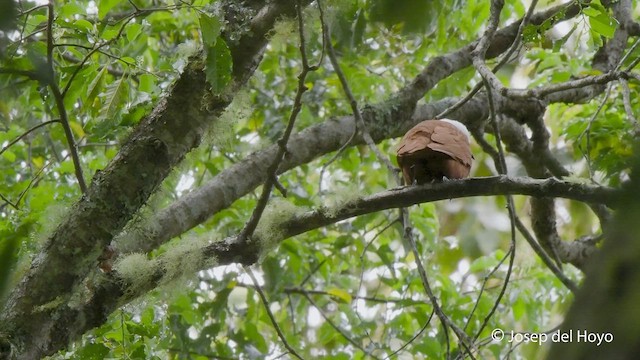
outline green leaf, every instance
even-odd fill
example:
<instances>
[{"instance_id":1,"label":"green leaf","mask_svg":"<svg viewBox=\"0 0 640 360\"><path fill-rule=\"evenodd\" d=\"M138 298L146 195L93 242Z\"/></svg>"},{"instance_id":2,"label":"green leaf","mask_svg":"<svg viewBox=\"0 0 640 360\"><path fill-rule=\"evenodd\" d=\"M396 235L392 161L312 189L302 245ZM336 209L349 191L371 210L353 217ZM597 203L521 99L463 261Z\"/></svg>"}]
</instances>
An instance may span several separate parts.
<instances>
[{"instance_id":1,"label":"green leaf","mask_svg":"<svg viewBox=\"0 0 640 360\"><path fill-rule=\"evenodd\" d=\"M107 88L104 94L104 104L101 110L101 117L110 118L114 118L119 111L123 103L126 98L128 82L127 84L126 80L127 76L123 76L117 81L107 86Z\"/></svg>"},{"instance_id":2,"label":"green leaf","mask_svg":"<svg viewBox=\"0 0 640 360\"><path fill-rule=\"evenodd\" d=\"M602 12L599 10L595 9L595 8L590 6L582 9L582 13L590 17L595 17L601 14Z\"/></svg>"},{"instance_id":3,"label":"green leaf","mask_svg":"<svg viewBox=\"0 0 640 360\"><path fill-rule=\"evenodd\" d=\"M395 25L401 25L404 30L410 32L418 32L427 30L431 24L433 19L437 17L439 11L441 6L440 2L429 0L413 0L409 1L387 0L371 0L370 15L371 20L384 23L387 27L391 28Z\"/></svg>"},{"instance_id":4,"label":"green leaf","mask_svg":"<svg viewBox=\"0 0 640 360\"><path fill-rule=\"evenodd\" d=\"M138 90L141 91L148 93L152 93L154 90L156 81L156 77L154 75L148 74L143 74L139 76L139 81Z\"/></svg>"},{"instance_id":5,"label":"green leaf","mask_svg":"<svg viewBox=\"0 0 640 360\"><path fill-rule=\"evenodd\" d=\"M477 259L476 259L471 263L469 271L475 273L486 271L491 269L496 264L496 260L490 257L484 256Z\"/></svg>"},{"instance_id":6,"label":"green leaf","mask_svg":"<svg viewBox=\"0 0 640 360\"><path fill-rule=\"evenodd\" d=\"M80 30L86 33L91 33L94 29L93 24L90 22L84 19L78 19L72 23L73 28Z\"/></svg>"},{"instance_id":7,"label":"green leaf","mask_svg":"<svg viewBox=\"0 0 640 360\"><path fill-rule=\"evenodd\" d=\"M71 2L56 8L57 16L58 19L62 19L71 18L80 14L85 14L86 12L85 8L79 4L74 2Z\"/></svg>"},{"instance_id":8,"label":"green leaf","mask_svg":"<svg viewBox=\"0 0 640 360\"><path fill-rule=\"evenodd\" d=\"M135 65L136 64L136 60L134 58L125 56L126 57L122 57L120 60L126 63L131 65Z\"/></svg>"},{"instance_id":9,"label":"green leaf","mask_svg":"<svg viewBox=\"0 0 640 360\"><path fill-rule=\"evenodd\" d=\"M81 124L75 121L71 121L70 120L69 125L76 137L80 138L81 137L85 136L85 133L83 128Z\"/></svg>"},{"instance_id":10,"label":"green leaf","mask_svg":"<svg viewBox=\"0 0 640 360\"><path fill-rule=\"evenodd\" d=\"M570 72L566 71L554 71L551 78L553 83L557 83L564 82L570 80L572 74Z\"/></svg>"},{"instance_id":11,"label":"green leaf","mask_svg":"<svg viewBox=\"0 0 640 360\"><path fill-rule=\"evenodd\" d=\"M602 13L597 16L589 17L589 22L592 30L601 35L607 38L613 38L614 34L617 27L617 22L607 13Z\"/></svg>"},{"instance_id":12,"label":"green leaf","mask_svg":"<svg viewBox=\"0 0 640 360\"><path fill-rule=\"evenodd\" d=\"M150 307L145 308L142 313L141 316L141 322L145 324L152 324L155 317L155 312L153 306L148 306Z\"/></svg>"},{"instance_id":13,"label":"green leaf","mask_svg":"<svg viewBox=\"0 0 640 360\"><path fill-rule=\"evenodd\" d=\"M101 0L97 2L98 8L98 19L102 19L106 16L108 12L121 2L124 0Z\"/></svg>"},{"instance_id":14,"label":"green leaf","mask_svg":"<svg viewBox=\"0 0 640 360\"><path fill-rule=\"evenodd\" d=\"M540 39L540 35L538 31L538 26L529 24L524 27L522 34L523 40L526 43L531 43L538 42Z\"/></svg>"},{"instance_id":15,"label":"green leaf","mask_svg":"<svg viewBox=\"0 0 640 360\"><path fill-rule=\"evenodd\" d=\"M16 154L9 150L5 150L2 154L3 158L10 162L14 162L16 159Z\"/></svg>"},{"instance_id":16,"label":"green leaf","mask_svg":"<svg viewBox=\"0 0 640 360\"><path fill-rule=\"evenodd\" d=\"M107 66L103 66L103 67L93 79L89 85L87 89L87 94L86 99L84 103L85 106L91 106L92 102L100 92L102 90L104 81L104 77L107 72Z\"/></svg>"},{"instance_id":17,"label":"green leaf","mask_svg":"<svg viewBox=\"0 0 640 360\"><path fill-rule=\"evenodd\" d=\"M515 301L512 305L511 308L513 313L514 319L518 321L526 314L526 310L527 308L526 303L522 297L518 296Z\"/></svg>"},{"instance_id":18,"label":"green leaf","mask_svg":"<svg viewBox=\"0 0 640 360\"><path fill-rule=\"evenodd\" d=\"M126 32L126 34L127 38L130 42L135 40L140 34L142 29L142 25L137 23L132 23L127 27Z\"/></svg>"},{"instance_id":19,"label":"green leaf","mask_svg":"<svg viewBox=\"0 0 640 360\"><path fill-rule=\"evenodd\" d=\"M362 43L362 41L364 38L366 26L366 18L365 13L363 9L359 9L356 13L356 20L353 26L353 34L351 44L352 47L355 47Z\"/></svg>"},{"instance_id":20,"label":"green leaf","mask_svg":"<svg viewBox=\"0 0 640 360\"><path fill-rule=\"evenodd\" d=\"M351 303L352 299L352 296L346 291L342 289L335 288L331 288L327 290L327 293L334 297L339 299L346 303Z\"/></svg>"},{"instance_id":21,"label":"green leaf","mask_svg":"<svg viewBox=\"0 0 640 360\"><path fill-rule=\"evenodd\" d=\"M215 175L219 173L220 170L218 168L213 162L209 161L207 162L205 162L204 165L210 173L210 174L215 176Z\"/></svg>"},{"instance_id":22,"label":"green leaf","mask_svg":"<svg viewBox=\"0 0 640 360\"><path fill-rule=\"evenodd\" d=\"M551 54L543 58L543 60L539 63L537 67L537 71L541 72L542 71L549 68L556 67L564 62L557 56L555 54Z\"/></svg>"},{"instance_id":23,"label":"green leaf","mask_svg":"<svg viewBox=\"0 0 640 360\"><path fill-rule=\"evenodd\" d=\"M0 30L6 30L10 29L14 27L18 12L15 1L5 1L0 2Z\"/></svg>"},{"instance_id":24,"label":"green leaf","mask_svg":"<svg viewBox=\"0 0 640 360\"><path fill-rule=\"evenodd\" d=\"M606 8L603 6L600 0L596 0L589 2L589 6L587 9L591 8L592 9L601 13L606 12L607 12Z\"/></svg>"},{"instance_id":25,"label":"green leaf","mask_svg":"<svg viewBox=\"0 0 640 360\"><path fill-rule=\"evenodd\" d=\"M63 174L73 174L75 171L75 169L72 161L70 160L66 160L62 162L61 162L59 166L58 167L58 171Z\"/></svg>"},{"instance_id":26,"label":"green leaf","mask_svg":"<svg viewBox=\"0 0 640 360\"><path fill-rule=\"evenodd\" d=\"M133 321L126 321L125 324L130 333L150 338L154 337L158 334L159 328L157 325L151 324L146 325L144 324L139 324Z\"/></svg>"},{"instance_id":27,"label":"green leaf","mask_svg":"<svg viewBox=\"0 0 640 360\"><path fill-rule=\"evenodd\" d=\"M110 26L108 26L102 31L101 36L102 40L103 40L107 41L115 38L121 32L118 28Z\"/></svg>"},{"instance_id":28,"label":"green leaf","mask_svg":"<svg viewBox=\"0 0 640 360\"><path fill-rule=\"evenodd\" d=\"M103 336L107 339L120 343L123 341L125 335L123 333L123 329L114 328L109 330L102 335Z\"/></svg>"},{"instance_id":29,"label":"green leaf","mask_svg":"<svg viewBox=\"0 0 640 360\"><path fill-rule=\"evenodd\" d=\"M562 48L567 42L571 37L573 34L577 29L577 24L574 24L570 31L560 39L555 41L554 40L553 48L554 52L560 52Z\"/></svg>"},{"instance_id":30,"label":"green leaf","mask_svg":"<svg viewBox=\"0 0 640 360\"><path fill-rule=\"evenodd\" d=\"M106 358L110 351L110 349L101 343L91 343L84 346L77 351L74 355L73 359L92 360L101 360Z\"/></svg>"},{"instance_id":31,"label":"green leaf","mask_svg":"<svg viewBox=\"0 0 640 360\"><path fill-rule=\"evenodd\" d=\"M213 91L218 92L222 91L231 79L232 63L231 53L224 39L218 38L214 46L207 48L206 67L205 71L207 80Z\"/></svg>"},{"instance_id":32,"label":"green leaf","mask_svg":"<svg viewBox=\"0 0 640 360\"><path fill-rule=\"evenodd\" d=\"M208 48L216 44L218 38L220 34L221 28L220 21L216 18L203 13L201 13L199 19L203 42L204 46Z\"/></svg>"},{"instance_id":33,"label":"green leaf","mask_svg":"<svg viewBox=\"0 0 640 360\"><path fill-rule=\"evenodd\" d=\"M18 229L0 229L0 264L2 264L0 267L0 300L4 299L4 294L8 289L9 281L11 273L18 258L17 253L19 244L22 239L27 238L33 224L29 222L27 222L18 226ZM0 301L0 307L3 303Z\"/></svg>"}]
</instances>

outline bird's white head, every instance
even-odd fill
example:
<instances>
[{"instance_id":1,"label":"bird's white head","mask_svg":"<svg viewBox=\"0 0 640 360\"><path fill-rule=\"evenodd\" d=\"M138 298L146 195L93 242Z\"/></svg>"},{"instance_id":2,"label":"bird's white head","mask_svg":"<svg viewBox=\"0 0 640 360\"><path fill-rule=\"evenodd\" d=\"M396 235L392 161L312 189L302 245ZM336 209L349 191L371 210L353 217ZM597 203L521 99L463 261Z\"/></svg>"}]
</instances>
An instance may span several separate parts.
<instances>
[{"instance_id":1,"label":"bird's white head","mask_svg":"<svg viewBox=\"0 0 640 360\"><path fill-rule=\"evenodd\" d=\"M458 121L450 119L443 118L438 120L443 121L449 123L453 125L463 133L464 133L469 141L470 143L471 137L470 133L468 130L466 126L462 123Z\"/></svg>"}]
</instances>

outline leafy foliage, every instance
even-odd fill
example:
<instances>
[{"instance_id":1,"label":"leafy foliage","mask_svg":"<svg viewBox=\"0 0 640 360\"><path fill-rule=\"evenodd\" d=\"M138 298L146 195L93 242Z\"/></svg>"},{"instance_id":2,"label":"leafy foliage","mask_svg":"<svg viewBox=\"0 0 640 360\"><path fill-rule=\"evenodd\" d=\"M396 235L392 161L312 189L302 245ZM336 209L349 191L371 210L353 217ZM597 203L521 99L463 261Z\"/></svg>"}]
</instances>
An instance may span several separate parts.
<instances>
[{"instance_id":1,"label":"leafy foliage","mask_svg":"<svg viewBox=\"0 0 640 360\"><path fill-rule=\"evenodd\" d=\"M440 325L425 291L396 209L356 217L279 242L278 222L313 207L329 211L356 198L396 186L385 166L367 147L349 147L336 158L332 152L278 176L288 196L272 195L270 216L263 216L260 231L271 240L255 268L260 284L253 283L242 267L232 265L189 273L126 305L55 358L78 359L128 358L145 359L275 358L287 352L258 293L258 287L267 295L269 308L289 345L308 358L354 359L395 355L437 359L465 351ZM84 175L89 181L114 159L131 132L148 115L184 69L189 56L203 49L206 80L213 95L233 83L232 42L223 33L230 30L217 1L201 0L186 2L53 0L54 17L42 3L19 2L18 30L6 14L15 13L12 1L0 6L0 142L0 265L0 298L24 274L19 261L28 262L41 248L35 233L51 234L59 218L51 215L82 196L63 122L68 121ZM502 198L472 198L412 206L410 217L420 256L442 310L479 343L479 358L502 358L514 352L517 358L543 358L547 348L528 343L514 348L490 339L491 330L542 332L554 328L573 300L570 292L519 237L515 269L507 266L510 232ZM489 1L329 1L327 15L343 71L359 105L381 103L420 73L431 58L461 48L480 36L489 15ZM188 154L138 215L149 217L257 150L278 142L294 103L297 77L303 67L295 22L283 19L271 35L262 59L248 85L227 109L227 122L207 135L202 146ZM611 95L584 103L551 104L544 118L552 136L552 150L576 175L616 187L628 177L632 144L637 134L624 109L623 88L611 82ZM556 23L565 13L537 25L528 25L523 29L524 53L496 74L505 83L532 87L558 83L595 74L591 61L599 47L619 29L610 9L593 0L570 25ZM352 114L348 98L344 97L336 71L324 58L319 10L314 6L304 10L307 56L320 67L308 75L302 110L296 122L296 132L337 116ZM138 266L144 261L152 262L195 237L201 245L239 232L256 206L257 193L249 193L182 236L148 254L136 254L120 260L136 280L130 286L145 286L153 275L153 269ZM481 78L469 67L445 79L423 97L426 102L465 95ZM564 217L562 232L575 237L594 230L596 219L586 207L559 201ZM494 172L490 157L474 144L476 177ZM507 0L502 26L526 14L525 4L519 0ZM175 273L200 267L174 252ZM631 111L639 114L638 83L629 83ZM384 140L378 145L383 154L393 157L396 140ZM516 198L517 212L527 213L527 199ZM57 105L55 88L60 89L67 120ZM134 217L126 230L133 232L145 222ZM573 269L566 271L573 280L580 280L582 275ZM511 279L500 302L502 286L509 272ZM640 51L635 49L624 65L629 65Z\"/></svg>"}]
</instances>

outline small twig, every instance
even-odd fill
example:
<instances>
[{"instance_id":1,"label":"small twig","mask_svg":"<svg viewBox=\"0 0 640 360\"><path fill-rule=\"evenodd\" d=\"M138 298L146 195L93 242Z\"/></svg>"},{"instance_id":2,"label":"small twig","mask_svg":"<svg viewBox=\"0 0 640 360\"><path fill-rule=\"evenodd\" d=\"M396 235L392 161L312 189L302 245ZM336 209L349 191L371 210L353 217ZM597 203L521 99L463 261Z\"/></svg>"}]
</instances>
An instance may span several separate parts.
<instances>
[{"instance_id":1,"label":"small twig","mask_svg":"<svg viewBox=\"0 0 640 360\"><path fill-rule=\"evenodd\" d=\"M577 141L578 147L582 154L585 159L587 167L589 173L589 177L591 181L597 184L598 183L594 178L594 174L591 161L591 128L597 117L604 107L608 100L610 96L612 89L612 83L610 83L607 88L605 95L599 106L590 118L584 131L578 136ZM587 137L586 138L586 152L583 148L581 144L583 138Z\"/></svg>"},{"instance_id":2,"label":"small twig","mask_svg":"<svg viewBox=\"0 0 640 360\"><path fill-rule=\"evenodd\" d=\"M488 141L484 138L483 133L480 129L472 128L470 131L476 142L480 146L482 150L490 156L493 160L495 164L500 164L499 156L500 156L496 149L491 146ZM497 166L496 169L497 172Z\"/></svg>"},{"instance_id":3,"label":"small twig","mask_svg":"<svg viewBox=\"0 0 640 360\"><path fill-rule=\"evenodd\" d=\"M122 339L121 342L122 352L123 354L127 354L126 340L127 338L125 334L125 327L124 314L124 310L120 309L120 317L121 335Z\"/></svg>"},{"instance_id":4,"label":"small twig","mask_svg":"<svg viewBox=\"0 0 640 360\"><path fill-rule=\"evenodd\" d=\"M20 206L19 205L22 199L26 196L27 192L37 184L38 184L41 179L41 175L44 171L44 170L53 162L49 161L42 166L31 179L29 183L25 189L19 194L18 198L15 203L16 206ZM68 156L68 153L62 160L64 161Z\"/></svg>"},{"instance_id":5,"label":"small twig","mask_svg":"<svg viewBox=\"0 0 640 360\"><path fill-rule=\"evenodd\" d=\"M417 333L408 341L395 351L388 355L384 360L390 359L402 351L413 342L422 335L422 334L427 328L435 312L436 311L432 311L427 319L427 320L423 326L418 333Z\"/></svg>"},{"instance_id":6,"label":"small twig","mask_svg":"<svg viewBox=\"0 0 640 360\"><path fill-rule=\"evenodd\" d=\"M619 71L622 66L624 63L640 44L640 39L637 39L635 43L629 48L620 60L616 66L614 71ZM640 57L636 57L632 63L625 69L625 72L630 72L640 61Z\"/></svg>"},{"instance_id":7,"label":"small twig","mask_svg":"<svg viewBox=\"0 0 640 360\"><path fill-rule=\"evenodd\" d=\"M518 28L515 39L511 46L507 51L497 66L493 70L494 73L504 65L520 46L522 35L525 27L529 24L530 20L534 13L534 11L537 6L538 0L533 0L530 5L525 15L522 19Z\"/></svg>"},{"instance_id":8,"label":"small twig","mask_svg":"<svg viewBox=\"0 0 640 360\"><path fill-rule=\"evenodd\" d=\"M299 286L301 287L304 286L305 283L310 280L313 275L314 274L318 271L319 271L322 266L326 263L327 259L328 258L325 258L312 269L302 281Z\"/></svg>"},{"instance_id":9,"label":"small twig","mask_svg":"<svg viewBox=\"0 0 640 360\"><path fill-rule=\"evenodd\" d=\"M287 151L287 144L291 134L297 117L302 108L302 96L308 89L305 84L305 79L309 72L313 71L308 63L305 46L304 26L300 1L298 0L296 7L298 21L300 42L299 46L302 62L302 68L301 72L298 76L298 85L294 102L287 125L283 134L277 142L278 146L278 150L273 162L267 170L267 176L258 202L249 220L241 231L238 239L242 243L246 242L248 238L252 236L268 203L271 192L277 181L278 168L282 162Z\"/></svg>"},{"instance_id":10,"label":"small twig","mask_svg":"<svg viewBox=\"0 0 640 360\"><path fill-rule=\"evenodd\" d=\"M47 31L47 52L46 50L47 58L47 63L49 67L51 79L53 82L53 51L54 47L53 40L54 39L53 32L53 23L55 19L54 4L54 0L49 0L48 7Z\"/></svg>"},{"instance_id":11,"label":"small twig","mask_svg":"<svg viewBox=\"0 0 640 360\"><path fill-rule=\"evenodd\" d=\"M31 13L38 10L48 7L48 4L41 4L43 5L38 5L23 11L19 12L17 15L18 18L21 18L26 15L28 16Z\"/></svg>"},{"instance_id":12,"label":"small twig","mask_svg":"<svg viewBox=\"0 0 640 360\"><path fill-rule=\"evenodd\" d=\"M447 358L450 358L450 349L448 329L451 328L458 338L462 346L469 357L473 358L471 347L473 343L469 336L452 321L449 318L444 312L440 306L436 297L432 290L423 264L412 233L412 228L410 226L405 227L404 236L410 247L414 257L423 287L433 307L433 310L440 321L444 329L445 342L447 347ZM405 207L400 210L403 214L403 219L408 219L408 211ZM404 220L404 225L408 224L408 220Z\"/></svg>"},{"instance_id":13,"label":"small twig","mask_svg":"<svg viewBox=\"0 0 640 360\"><path fill-rule=\"evenodd\" d=\"M426 304L422 301L400 298L384 298L368 296L360 296L356 294L350 294L350 297L354 300L362 300L373 303L390 304L396 304L401 303L405 307L409 307L406 305L423 306ZM296 294L305 295L303 294L316 295L320 295L332 298L336 297L334 295L322 290L308 290L301 287L287 287L282 290L286 295ZM243 283L237 283L235 286L247 288L255 288L254 285Z\"/></svg>"},{"instance_id":14,"label":"small twig","mask_svg":"<svg viewBox=\"0 0 640 360\"><path fill-rule=\"evenodd\" d=\"M623 102L625 110L630 121L633 123L636 134L640 134L640 125L632 109L630 97L630 91L627 80L624 78L620 78L619 80L622 86ZM631 47L621 59L616 67L616 70L619 70L628 57L633 53L638 46L640 46L640 39L638 39ZM640 61L640 57L636 57L632 63L625 69L625 72L630 73Z\"/></svg>"},{"instance_id":15,"label":"small twig","mask_svg":"<svg viewBox=\"0 0 640 360\"><path fill-rule=\"evenodd\" d=\"M322 194L322 183L325 172L328 166L341 156L344 151L349 147L357 135L357 131L358 127L354 124L354 128L352 133L350 137L336 152L328 161L323 164L319 176L319 181L318 192Z\"/></svg>"},{"instance_id":16,"label":"small twig","mask_svg":"<svg viewBox=\"0 0 640 360\"><path fill-rule=\"evenodd\" d=\"M125 72L112 67L113 66L102 65L98 66L98 71L105 69L110 74L115 77L121 77L125 75ZM62 52L61 57L64 59L75 64L81 63L83 61L66 52ZM77 46L83 48L87 50L91 50L93 48L86 46L81 46L74 44L56 44L56 47L67 46ZM131 74L131 76L135 76L138 74Z\"/></svg>"},{"instance_id":17,"label":"small twig","mask_svg":"<svg viewBox=\"0 0 640 360\"><path fill-rule=\"evenodd\" d=\"M274 187L279 191L282 196L286 198L288 194L288 192L286 188L282 185L278 179L279 178L276 178L272 181L274 181Z\"/></svg>"},{"instance_id":18,"label":"small twig","mask_svg":"<svg viewBox=\"0 0 640 360\"><path fill-rule=\"evenodd\" d=\"M545 264L563 284L573 292L577 289L577 285L567 278L559 267L550 257L546 252L529 232L517 215L515 218L516 222L516 226L520 232L525 238L532 248ZM472 133L476 141L482 148L482 149L492 157L495 163L499 163L499 153L487 142L479 131L471 130Z\"/></svg>"},{"instance_id":19,"label":"small twig","mask_svg":"<svg viewBox=\"0 0 640 360\"><path fill-rule=\"evenodd\" d=\"M0 199L10 206L16 210L19 210L17 203L15 204L12 202L10 200L0 193Z\"/></svg>"},{"instance_id":20,"label":"small twig","mask_svg":"<svg viewBox=\"0 0 640 360\"><path fill-rule=\"evenodd\" d=\"M473 64L478 72L482 75L483 81L489 83L493 89L495 89L502 94L505 88L500 81L488 67L485 61L485 56L488 48L494 35L497 30L500 18L500 14L504 5L504 0L491 0L490 16L487 27L483 35L471 54Z\"/></svg>"},{"instance_id":21,"label":"small twig","mask_svg":"<svg viewBox=\"0 0 640 360\"><path fill-rule=\"evenodd\" d=\"M40 128L41 127L54 123L59 123L60 121L59 119L55 119L53 120L49 120L34 126L23 133L10 142L6 146L1 149L0 150L0 155L6 151L7 149L13 145L18 142L32 132Z\"/></svg>"},{"instance_id":22,"label":"small twig","mask_svg":"<svg viewBox=\"0 0 640 360\"><path fill-rule=\"evenodd\" d=\"M45 163L31 179L24 190L22 190L18 196L18 200L14 203L12 202L1 194L0 193L0 198L12 207L17 210L20 208L20 203L30 189L41 180L40 176L44 171L52 163L49 161ZM35 128L45 125L45 122L28 130L29 131L35 130ZM60 161L64 161L69 155L68 153L63 159L60 159ZM7 149L10 145L6 146L8 147L3 148L0 154ZM13 144L19 140L17 139L12 142ZM59 120L52 120L48 122L54 122ZM22 137L26 134L23 134L19 137Z\"/></svg>"},{"instance_id":23,"label":"small twig","mask_svg":"<svg viewBox=\"0 0 640 360\"><path fill-rule=\"evenodd\" d=\"M307 292L302 292L302 294L309 302L313 307L315 307L327 323L338 332L341 336L355 347L362 351L369 356L375 359L378 359L372 353L368 351L358 343L350 337L348 336L347 332L342 329L330 319L318 305L312 299Z\"/></svg>"},{"instance_id":24,"label":"small twig","mask_svg":"<svg viewBox=\"0 0 640 360\"><path fill-rule=\"evenodd\" d=\"M542 98L554 93L578 88L582 88L593 85L603 85L615 80L616 80L630 76L628 72L616 71L611 71L600 75L588 76L579 79L567 81L565 82L532 89L507 89L502 87L501 94L508 97L516 99Z\"/></svg>"},{"instance_id":25,"label":"small twig","mask_svg":"<svg viewBox=\"0 0 640 360\"><path fill-rule=\"evenodd\" d=\"M298 334L297 324L296 317L296 313L294 309L294 306L291 295L287 293L287 304L291 320L292 328L292 333L294 334Z\"/></svg>"},{"instance_id":26,"label":"small twig","mask_svg":"<svg viewBox=\"0 0 640 360\"><path fill-rule=\"evenodd\" d=\"M0 74L10 74L23 76L31 80L42 82L44 81L43 76L35 71L26 70L9 68L0 68Z\"/></svg>"},{"instance_id":27,"label":"small twig","mask_svg":"<svg viewBox=\"0 0 640 360\"><path fill-rule=\"evenodd\" d=\"M319 58L317 63L311 67L315 70L319 68L322 64L324 62L324 58L327 47L327 42L325 36L322 36L322 41L320 58ZM319 1L317 2L319 13L319 17L321 24L321 28L324 29L325 23L325 18L323 9Z\"/></svg>"},{"instance_id":28,"label":"small twig","mask_svg":"<svg viewBox=\"0 0 640 360\"><path fill-rule=\"evenodd\" d=\"M75 78L80 72L85 64L95 52L100 52L102 48L109 45L120 38L125 29L128 22L134 18L132 16L121 26L117 34L111 39L99 44L89 51L79 63L75 71L71 75L64 88L61 93L63 97L67 94ZM110 56L109 54L103 53L105 55Z\"/></svg>"},{"instance_id":29,"label":"small twig","mask_svg":"<svg viewBox=\"0 0 640 360\"><path fill-rule=\"evenodd\" d=\"M516 225L518 229L536 253L542 260L545 264L552 272L569 290L575 294L578 290L578 286L562 272L561 268L555 264L551 258L542 247L535 239L531 234L526 227L518 217L516 217Z\"/></svg>"},{"instance_id":30,"label":"small twig","mask_svg":"<svg viewBox=\"0 0 640 360\"><path fill-rule=\"evenodd\" d=\"M521 42L521 36L525 27L529 22L533 14L539 0L533 0L530 5L527 12L521 21L513 43L512 44L500 61L491 71L495 74L507 63L508 63L511 57L519 47ZM483 87L483 82L480 80L468 94L453 105L443 111L434 118L436 119L440 119L453 112L461 107L476 95L479 90Z\"/></svg>"},{"instance_id":31,"label":"small twig","mask_svg":"<svg viewBox=\"0 0 640 360\"><path fill-rule=\"evenodd\" d=\"M477 298L471 311L468 315L468 319L464 327L465 332L472 320L476 310L480 303L480 301L484 292L487 288L486 286L489 280L499 269L507 258L508 252L493 268L485 277L484 275L483 281L478 294ZM474 337L474 342L477 338L479 333Z\"/></svg>"},{"instance_id":32,"label":"small twig","mask_svg":"<svg viewBox=\"0 0 640 360\"><path fill-rule=\"evenodd\" d=\"M513 197L510 195L506 195L508 212L510 217L511 233L511 238L510 247L505 257L510 255L508 268L502 288L492 308L486 316L478 331L474 337L474 342L478 338L483 329L484 329L497 309L506 291L512 272L515 260L516 246L516 218ZM497 145L500 162L495 164L501 175L507 175L507 170L504 152L496 117L495 108L493 102L492 90L488 82L485 82L490 110L490 117Z\"/></svg>"},{"instance_id":33,"label":"small twig","mask_svg":"<svg viewBox=\"0 0 640 360\"><path fill-rule=\"evenodd\" d=\"M360 254L360 258L361 264L359 281L357 293L360 293L364 283L364 277L365 271L366 259L365 255L369 247L377 238L396 223L400 221L400 217L389 222L368 241ZM355 307L356 314L359 316L358 307L356 302Z\"/></svg>"},{"instance_id":34,"label":"small twig","mask_svg":"<svg viewBox=\"0 0 640 360\"><path fill-rule=\"evenodd\" d=\"M363 259L365 258L365 254L371 244L383 233L396 223L400 222L401 220L399 217L389 222L369 240L363 249L360 258ZM386 221L388 220L383 220Z\"/></svg>"},{"instance_id":35,"label":"small twig","mask_svg":"<svg viewBox=\"0 0 640 360\"><path fill-rule=\"evenodd\" d=\"M621 79L620 81L622 89L624 109L630 122L632 123L637 133L640 133L640 124L635 116L632 108L631 103L630 89L628 83L625 79Z\"/></svg>"},{"instance_id":36,"label":"small twig","mask_svg":"<svg viewBox=\"0 0 640 360\"><path fill-rule=\"evenodd\" d=\"M640 57L636 57L630 64L625 71L625 72L630 73L634 76L637 76L637 74L633 73L631 73L631 69L632 71L640 62Z\"/></svg>"},{"instance_id":37,"label":"small twig","mask_svg":"<svg viewBox=\"0 0 640 360\"><path fill-rule=\"evenodd\" d=\"M53 95L60 118L60 122L63 128L74 167L75 173L80 189L83 194L87 192L87 186L85 182L80 160L73 134L69 121L64 102L64 97L55 81L55 77L53 57L53 24L55 17L53 0L49 0L48 8L47 35L47 70L48 72L46 85L48 85Z\"/></svg>"},{"instance_id":38,"label":"small twig","mask_svg":"<svg viewBox=\"0 0 640 360\"><path fill-rule=\"evenodd\" d=\"M245 266L244 269L251 279L254 285L254 288L258 294L263 304L269 318L272 324L283 344L290 354L294 355L297 359L303 359L296 351L287 341L285 336L277 322L270 308L269 302L264 293L253 272L249 266Z\"/></svg>"},{"instance_id":39,"label":"small twig","mask_svg":"<svg viewBox=\"0 0 640 360\"><path fill-rule=\"evenodd\" d=\"M64 130L69 150L74 166L75 174L82 193L86 193L87 188L82 171L80 160L77 149L77 145L75 142L72 130L69 121L65 106L63 97L59 89L55 83L51 83L50 85L56 104L60 118L60 121Z\"/></svg>"},{"instance_id":40,"label":"small twig","mask_svg":"<svg viewBox=\"0 0 640 360\"><path fill-rule=\"evenodd\" d=\"M361 134L365 142L375 154L379 161L387 167L390 173L395 173L395 168L388 159L377 147L367 129L361 113L358 107L357 101L352 93L346 77L343 72L339 63L332 44L330 31L327 25L323 21L323 36L325 39L328 55L335 72L339 79L344 92L348 100L354 116L356 124L356 128ZM318 2L319 9L321 7L320 0Z\"/></svg>"},{"instance_id":41,"label":"small twig","mask_svg":"<svg viewBox=\"0 0 640 360\"><path fill-rule=\"evenodd\" d=\"M490 114L490 122L494 133L499 160L495 165L501 175L507 175L507 169L504 151L500 132L498 124L496 111L493 94L494 89L499 91L504 88L500 82L491 71L487 71L488 69L485 62L485 55L489 44L494 35L498 25L501 11L504 5L504 0L492 0L491 5L490 18L488 27L478 45L472 52L473 59L473 63L477 71L481 74L486 90ZM512 196L506 195L507 207L510 218L511 230L511 241L509 250L505 257L510 255L509 260L509 265L502 288L492 308L485 317L474 338L474 342L486 326L498 307L506 291L513 268L515 259L516 247L516 220L515 209Z\"/></svg>"}]
</instances>

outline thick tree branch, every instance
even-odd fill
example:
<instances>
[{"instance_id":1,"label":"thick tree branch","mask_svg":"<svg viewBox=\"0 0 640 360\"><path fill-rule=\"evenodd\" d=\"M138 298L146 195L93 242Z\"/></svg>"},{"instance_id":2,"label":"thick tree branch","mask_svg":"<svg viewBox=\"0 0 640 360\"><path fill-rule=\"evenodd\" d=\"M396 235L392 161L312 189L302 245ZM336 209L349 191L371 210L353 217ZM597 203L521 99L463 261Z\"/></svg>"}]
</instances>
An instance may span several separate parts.
<instances>
[{"instance_id":1,"label":"thick tree branch","mask_svg":"<svg viewBox=\"0 0 640 360\"><path fill-rule=\"evenodd\" d=\"M405 207L422 203L466 197L506 195L526 195L536 197L558 197L577 201L601 203L613 208L617 206L622 199L620 190L606 187L562 181L554 178L544 179L537 179L502 176L481 178L473 178L462 180L454 180L438 184L429 184L421 186L406 186L385 191L351 201L338 208L332 209L322 208L292 217L281 224L284 239L352 217L394 208ZM221 255L228 250L217 252L217 259L230 257Z\"/></svg>"},{"instance_id":2,"label":"thick tree branch","mask_svg":"<svg viewBox=\"0 0 640 360\"><path fill-rule=\"evenodd\" d=\"M283 239L289 237L356 216L388 209L411 206L421 203L476 196L515 195L526 195L536 197L556 197L585 202L601 203L613 208L622 200L620 190L605 187L569 182L551 178L545 180L502 176L481 178L472 178L464 180L454 180L438 184L429 184L421 186L406 186L385 191L359 199L351 201L338 209L320 209L295 216L281 225L285 230Z\"/></svg>"}]
</instances>

